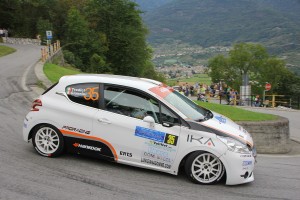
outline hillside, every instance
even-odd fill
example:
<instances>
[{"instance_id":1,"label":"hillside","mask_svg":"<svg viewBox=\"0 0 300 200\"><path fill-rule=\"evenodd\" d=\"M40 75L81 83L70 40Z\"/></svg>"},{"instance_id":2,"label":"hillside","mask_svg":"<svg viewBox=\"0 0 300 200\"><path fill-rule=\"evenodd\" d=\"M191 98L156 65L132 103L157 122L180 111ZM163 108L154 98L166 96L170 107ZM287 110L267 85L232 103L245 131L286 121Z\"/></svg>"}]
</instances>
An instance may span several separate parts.
<instances>
[{"instance_id":1,"label":"hillside","mask_svg":"<svg viewBox=\"0 0 300 200\"><path fill-rule=\"evenodd\" d=\"M149 28L151 33L149 37L150 43L155 46L163 44L169 44L175 41L192 45L198 45L203 47L218 46L230 46L234 43L239 42L259 42L264 44L272 54L278 55L286 58L289 63L296 66L300 66L300 7L300 0L290 0L286 1L282 0L174 0L161 5L155 9L150 11L145 14L144 19ZM149 0L139 0L141 3Z\"/></svg>"},{"instance_id":2,"label":"hillside","mask_svg":"<svg viewBox=\"0 0 300 200\"><path fill-rule=\"evenodd\" d=\"M132 1L137 3L140 7L140 8L143 12L147 13L147 12L160 7L172 1L173 0L132 0Z\"/></svg>"}]
</instances>

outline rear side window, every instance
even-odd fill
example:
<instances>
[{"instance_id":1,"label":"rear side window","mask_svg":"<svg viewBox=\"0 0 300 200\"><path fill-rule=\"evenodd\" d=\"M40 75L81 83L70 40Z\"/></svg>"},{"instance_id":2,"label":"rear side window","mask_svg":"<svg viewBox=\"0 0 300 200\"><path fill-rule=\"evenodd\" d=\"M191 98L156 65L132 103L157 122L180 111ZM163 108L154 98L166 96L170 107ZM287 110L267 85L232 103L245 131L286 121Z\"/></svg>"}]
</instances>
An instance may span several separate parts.
<instances>
[{"instance_id":1,"label":"rear side window","mask_svg":"<svg viewBox=\"0 0 300 200\"><path fill-rule=\"evenodd\" d=\"M99 84L93 83L85 83L83 84L78 84L67 86L65 91L68 96L69 99L74 102L77 103L91 107L96 108L98 108L100 95L99 92Z\"/></svg>"}]
</instances>

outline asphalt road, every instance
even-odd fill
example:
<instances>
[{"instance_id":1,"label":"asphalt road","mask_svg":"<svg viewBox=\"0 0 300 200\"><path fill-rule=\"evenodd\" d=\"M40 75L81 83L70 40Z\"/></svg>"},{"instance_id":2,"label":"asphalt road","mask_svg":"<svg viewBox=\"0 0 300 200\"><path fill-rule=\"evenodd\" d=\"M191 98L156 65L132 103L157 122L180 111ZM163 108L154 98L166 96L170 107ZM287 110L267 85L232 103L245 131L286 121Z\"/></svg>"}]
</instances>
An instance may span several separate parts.
<instances>
[{"instance_id":1,"label":"asphalt road","mask_svg":"<svg viewBox=\"0 0 300 200\"><path fill-rule=\"evenodd\" d=\"M215 185L207 186L197 185L189 182L183 172L177 176L127 166L94 159L67 154L57 158L47 158L39 156L33 149L31 144L23 141L21 135L24 117L29 110L33 97L37 95L23 86L23 77L25 73L25 84L33 84L36 80L32 69L27 68L39 59L39 47L27 46L14 46L19 50L11 55L0 58L0 186L0 199L6 200L13 199L31 200L38 199L74 199L78 200L85 199L168 199L180 200L185 199L226 199L230 200L251 199L300 199L300 155L292 156L271 156L259 155L255 171L255 181L251 183L237 186L227 186L222 183Z\"/></svg>"}]
</instances>

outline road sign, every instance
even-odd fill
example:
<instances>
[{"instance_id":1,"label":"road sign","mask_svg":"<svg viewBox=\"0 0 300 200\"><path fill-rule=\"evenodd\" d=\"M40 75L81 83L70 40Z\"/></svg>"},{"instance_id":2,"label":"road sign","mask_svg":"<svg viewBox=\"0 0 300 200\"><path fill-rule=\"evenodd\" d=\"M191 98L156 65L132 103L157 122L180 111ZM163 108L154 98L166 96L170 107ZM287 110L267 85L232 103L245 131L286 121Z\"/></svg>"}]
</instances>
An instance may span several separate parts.
<instances>
[{"instance_id":1,"label":"road sign","mask_svg":"<svg viewBox=\"0 0 300 200\"><path fill-rule=\"evenodd\" d=\"M271 88L271 84L270 83L266 83L265 88L266 91L269 91Z\"/></svg>"},{"instance_id":2,"label":"road sign","mask_svg":"<svg viewBox=\"0 0 300 200\"><path fill-rule=\"evenodd\" d=\"M46 31L47 40L51 40L52 38L52 31Z\"/></svg>"}]
</instances>

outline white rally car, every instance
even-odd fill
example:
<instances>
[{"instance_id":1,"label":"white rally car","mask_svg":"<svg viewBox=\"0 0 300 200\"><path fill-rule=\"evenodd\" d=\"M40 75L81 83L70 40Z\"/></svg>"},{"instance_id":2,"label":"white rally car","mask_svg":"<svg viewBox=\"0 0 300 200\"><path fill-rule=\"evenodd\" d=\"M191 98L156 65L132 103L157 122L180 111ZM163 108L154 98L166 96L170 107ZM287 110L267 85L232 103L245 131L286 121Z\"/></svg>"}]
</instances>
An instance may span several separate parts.
<instances>
[{"instance_id":1,"label":"white rally car","mask_svg":"<svg viewBox=\"0 0 300 200\"><path fill-rule=\"evenodd\" d=\"M62 77L59 82L51 87L33 102L32 109L24 119L23 136L25 141L32 141L34 147L39 154L43 156L54 157L62 154L65 150L69 152L103 158L120 163L164 172L177 175L180 167L184 166L187 176L194 182L204 184L210 184L218 182L226 174L226 184L230 185L246 183L254 180L253 173L256 153L251 135L240 126L224 116L198 106L192 101L171 88L153 80L140 78L111 75L75 75Z\"/></svg>"}]
</instances>

